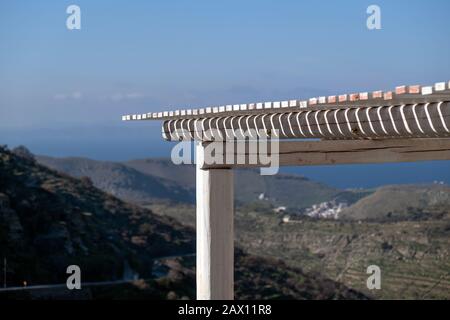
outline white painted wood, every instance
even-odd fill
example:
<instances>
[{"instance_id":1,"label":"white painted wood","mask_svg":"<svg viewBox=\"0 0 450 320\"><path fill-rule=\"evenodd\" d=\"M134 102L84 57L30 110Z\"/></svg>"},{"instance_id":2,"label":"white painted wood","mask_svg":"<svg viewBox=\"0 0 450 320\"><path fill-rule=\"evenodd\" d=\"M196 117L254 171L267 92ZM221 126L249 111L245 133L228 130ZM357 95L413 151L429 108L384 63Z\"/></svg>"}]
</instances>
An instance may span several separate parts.
<instances>
[{"instance_id":1,"label":"white painted wood","mask_svg":"<svg viewBox=\"0 0 450 320\"><path fill-rule=\"evenodd\" d=\"M211 169L205 170L201 168L203 163L204 155L204 148L199 142L196 146L196 158L197 162L196 177L197 225L196 252L197 266L196 275L198 300L232 300L234 296L234 243L233 220L233 171L229 169Z\"/></svg>"},{"instance_id":2,"label":"white painted wood","mask_svg":"<svg viewBox=\"0 0 450 320\"><path fill-rule=\"evenodd\" d=\"M167 137L172 140L178 140L178 135L173 132L180 131L186 131L192 137L201 136L202 141L211 141L220 136L214 136L204 131L212 129L221 131L221 136L225 136L225 129L238 130L244 134L249 130L269 129L281 131L279 137L283 139L310 138L320 138L345 140L346 139L374 139L399 138L450 137L450 102L443 102L438 104L421 104L394 106L383 106L375 108L349 108L345 110L311 110L307 112L297 111L298 112L271 114L268 118L266 114L261 117L250 115L209 118L200 119L202 127L196 127L194 122L189 123L185 121L169 120L162 123ZM237 140L243 140L242 135L236 135Z\"/></svg>"},{"instance_id":3,"label":"white painted wood","mask_svg":"<svg viewBox=\"0 0 450 320\"><path fill-rule=\"evenodd\" d=\"M406 162L440 160L450 160L450 138L409 138L405 139L363 140L334 140L312 141L279 141L279 166L287 166L325 165L348 164L371 163ZM259 158L251 155L247 144L244 156L245 160L243 164L226 164L234 168L251 167L262 167L261 163L251 164L249 158ZM219 168L225 165L205 164L202 168ZM237 148L233 148L232 152L236 154ZM224 146L224 153L228 152Z\"/></svg>"},{"instance_id":4,"label":"white painted wood","mask_svg":"<svg viewBox=\"0 0 450 320\"><path fill-rule=\"evenodd\" d=\"M131 115L132 120L150 120L154 118L158 120L165 120L194 117L197 115L208 116L212 113L216 113L221 116L269 113L277 112L279 107L292 108L291 112L299 108L323 109L357 107L374 107L387 104L392 105L414 104L421 103L435 103L443 101L449 101L450 97L450 81L448 82L439 82L429 86L414 85L408 86L404 85L398 86L393 90L367 92L348 94L335 95L327 97L313 97L306 101L294 100L290 100L288 106L285 102L269 102L261 103L228 105L219 108L218 112L214 112L214 108L209 107L196 110L197 109L178 110L171 114L166 112L158 113L157 116L137 119L136 115ZM253 105L256 107L249 107Z\"/></svg>"}]
</instances>

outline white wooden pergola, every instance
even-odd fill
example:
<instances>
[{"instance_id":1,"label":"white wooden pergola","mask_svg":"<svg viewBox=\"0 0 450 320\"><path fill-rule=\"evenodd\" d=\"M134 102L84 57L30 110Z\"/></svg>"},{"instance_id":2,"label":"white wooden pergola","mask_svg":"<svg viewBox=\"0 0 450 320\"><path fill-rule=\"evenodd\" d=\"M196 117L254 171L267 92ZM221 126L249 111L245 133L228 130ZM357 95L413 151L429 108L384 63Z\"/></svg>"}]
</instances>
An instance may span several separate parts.
<instances>
[{"instance_id":1,"label":"white wooden pergola","mask_svg":"<svg viewBox=\"0 0 450 320\"><path fill-rule=\"evenodd\" d=\"M196 152L197 166L196 174L197 228L197 299L215 299L228 300L234 297L233 177L233 168L244 167L263 167L268 165L258 159L259 150L251 147L252 141L269 137L271 142L277 141L277 150L270 149L271 155L278 156L279 165L290 166L399 162L434 160L450 160L450 81L437 83L431 86L400 86L391 91L377 91L312 98L306 101L298 100L243 104L128 115L122 116L122 120L163 120L162 132L163 138L170 141L197 140ZM229 148L228 141L239 144L244 148ZM215 162L205 159L213 148Z\"/></svg>"}]
</instances>

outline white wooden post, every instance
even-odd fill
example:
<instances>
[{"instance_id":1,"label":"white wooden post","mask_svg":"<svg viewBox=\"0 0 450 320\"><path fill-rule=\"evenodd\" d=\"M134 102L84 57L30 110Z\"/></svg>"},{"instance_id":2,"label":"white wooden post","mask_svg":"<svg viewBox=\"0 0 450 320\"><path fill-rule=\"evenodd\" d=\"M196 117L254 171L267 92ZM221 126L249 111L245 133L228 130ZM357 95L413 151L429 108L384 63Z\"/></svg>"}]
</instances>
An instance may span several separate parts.
<instances>
[{"instance_id":1,"label":"white wooden post","mask_svg":"<svg viewBox=\"0 0 450 320\"><path fill-rule=\"evenodd\" d=\"M196 151L197 168L196 173L196 220L196 234L196 262L197 300L232 300L234 296L234 259L233 204L233 169L201 169L204 157L204 147L197 142Z\"/></svg>"}]
</instances>

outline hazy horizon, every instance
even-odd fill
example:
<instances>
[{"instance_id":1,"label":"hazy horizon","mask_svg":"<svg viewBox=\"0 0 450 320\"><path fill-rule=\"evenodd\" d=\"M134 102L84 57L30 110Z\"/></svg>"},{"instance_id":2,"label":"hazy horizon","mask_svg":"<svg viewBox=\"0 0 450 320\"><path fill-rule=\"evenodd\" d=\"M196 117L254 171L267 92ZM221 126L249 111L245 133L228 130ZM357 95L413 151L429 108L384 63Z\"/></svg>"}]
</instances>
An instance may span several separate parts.
<instances>
[{"instance_id":1,"label":"hazy horizon","mask_svg":"<svg viewBox=\"0 0 450 320\"><path fill-rule=\"evenodd\" d=\"M286 1L282 3L267 1L188 2L176 1L153 2L145 1L75 1L81 9L81 30L67 30L66 25L66 8L73 2L65 1L6 1L0 3L0 121L0 142L13 146L23 144L36 153L54 156L81 156L104 160L122 160L147 157L169 157L171 144L162 141L159 122L121 122L121 115L125 114L192 107L293 99L304 99L314 96L389 89L402 84L427 84L450 80L450 41L445 41L450 25L447 14L450 10L450 2L445 0L423 1L376 1L381 10L382 30L368 30L366 25L368 1ZM450 183L450 162L345 166L290 169L316 180L340 187L364 187L390 183L413 183L439 181Z\"/></svg>"}]
</instances>

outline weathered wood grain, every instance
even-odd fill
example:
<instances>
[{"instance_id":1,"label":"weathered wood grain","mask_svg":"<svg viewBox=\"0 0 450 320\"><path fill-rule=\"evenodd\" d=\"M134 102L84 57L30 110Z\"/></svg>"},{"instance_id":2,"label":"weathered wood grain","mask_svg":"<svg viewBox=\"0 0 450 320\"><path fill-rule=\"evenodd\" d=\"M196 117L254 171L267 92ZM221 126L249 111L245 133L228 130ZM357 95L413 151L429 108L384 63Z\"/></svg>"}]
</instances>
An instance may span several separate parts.
<instances>
[{"instance_id":1,"label":"weathered wood grain","mask_svg":"<svg viewBox=\"0 0 450 320\"><path fill-rule=\"evenodd\" d=\"M450 160L450 138L410 138L408 139L359 140L323 141L279 141L279 150L278 157L280 166L307 166L324 165L378 163L401 162L427 161L432 160ZM243 155L245 160L242 164L232 163L228 163L224 160L223 163L215 164L211 163L202 165L203 169L224 167L241 168L263 167L267 165L258 162L251 164L249 160L251 155L253 159L258 159L258 151L249 148L247 142L245 148L241 149L234 147L232 151L236 157L238 155ZM227 152L226 147L223 147L224 159ZM204 145L221 142L208 142ZM245 150L239 154L238 150Z\"/></svg>"},{"instance_id":2,"label":"weathered wood grain","mask_svg":"<svg viewBox=\"0 0 450 320\"><path fill-rule=\"evenodd\" d=\"M228 169L214 169L204 170L201 165L204 152L203 145L198 145L196 150L197 160L196 178L197 226L196 250L197 268L196 272L197 284L197 300L232 300L234 296L234 246L233 217L234 213L233 206L233 171Z\"/></svg>"}]
</instances>

